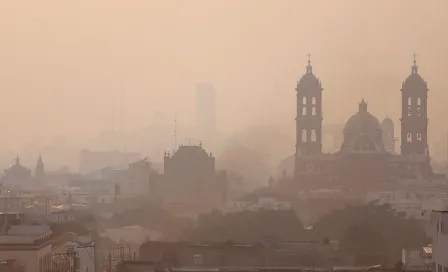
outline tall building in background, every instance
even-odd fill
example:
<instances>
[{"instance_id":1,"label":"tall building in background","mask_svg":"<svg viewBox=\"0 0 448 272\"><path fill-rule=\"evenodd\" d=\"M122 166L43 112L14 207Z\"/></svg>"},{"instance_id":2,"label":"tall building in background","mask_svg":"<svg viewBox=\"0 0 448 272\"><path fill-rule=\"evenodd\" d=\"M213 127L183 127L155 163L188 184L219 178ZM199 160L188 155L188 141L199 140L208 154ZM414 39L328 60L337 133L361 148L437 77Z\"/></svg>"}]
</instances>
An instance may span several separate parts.
<instances>
[{"instance_id":1,"label":"tall building in background","mask_svg":"<svg viewBox=\"0 0 448 272\"><path fill-rule=\"evenodd\" d=\"M381 122L381 126L383 131L383 143L386 150L387 151L391 153L395 153L395 126L393 122L393 120L388 117L387 117Z\"/></svg>"},{"instance_id":2,"label":"tall building in background","mask_svg":"<svg viewBox=\"0 0 448 272\"><path fill-rule=\"evenodd\" d=\"M214 150L214 145L216 126L216 92L213 84L209 83L199 83L196 88L196 131L198 139L205 145L208 150Z\"/></svg>"}]
</instances>

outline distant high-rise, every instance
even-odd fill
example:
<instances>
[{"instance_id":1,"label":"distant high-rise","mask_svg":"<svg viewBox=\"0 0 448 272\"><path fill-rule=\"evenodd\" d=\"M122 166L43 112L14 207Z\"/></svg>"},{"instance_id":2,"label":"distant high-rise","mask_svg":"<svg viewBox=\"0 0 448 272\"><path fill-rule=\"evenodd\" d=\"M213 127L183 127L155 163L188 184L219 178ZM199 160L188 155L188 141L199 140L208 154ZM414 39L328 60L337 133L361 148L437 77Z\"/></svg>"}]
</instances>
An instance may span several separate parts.
<instances>
[{"instance_id":1,"label":"distant high-rise","mask_svg":"<svg viewBox=\"0 0 448 272\"><path fill-rule=\"evenodd\" d=\"M200 141L202 141L209 150L213 150L213 144L215 135L216 125L216 93L213 84L209 83L199 83L196 88L196 127L197 135Z\"/></svg>"},{"instance_id":2,"label":"distant high-rise","mask_svg":"<svg viewBox=\"0 0 448 272\"><path fill-rule=\"evenodd\" d=\"M392 120L388 117L386 117L381 123L381 125L383 133L383 142L385 150L391 153L395 153L395 126Z\"/></svg>"}]
</instances>

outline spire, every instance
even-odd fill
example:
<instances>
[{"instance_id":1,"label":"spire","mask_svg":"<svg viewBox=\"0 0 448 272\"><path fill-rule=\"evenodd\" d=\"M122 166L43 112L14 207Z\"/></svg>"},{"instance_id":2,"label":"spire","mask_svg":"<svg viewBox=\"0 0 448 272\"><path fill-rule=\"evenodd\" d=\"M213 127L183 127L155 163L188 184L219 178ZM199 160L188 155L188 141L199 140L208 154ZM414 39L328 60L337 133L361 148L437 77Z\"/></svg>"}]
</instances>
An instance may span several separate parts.
<instances>
[{"instance_id":1,"label":"spire","mask_svg":"<svg viewBox=\"0 0 448 272\"><path fill-rule=\"evenodd\" d=\"M413 57L413 63L412 70L412 74L417 74L418 72L418 66L416 64L416 56L417 56L414 52Z\"/></svg>"},{"instance_id":2,"label":"spire","mask_svg":"<svg viewBox=\"0 0 448 272\"><path fill-rule=\"evenodd\" d=\"M363 98L359 104L359 112L362 113L366 113L367 111L367 104Z\"/></svg>"},{"instance_id":3,"label":"spire","mask_svg":"<svg viewBox=\"0 0 448 272\"><path fill-rule=\"evenodd\" d=\"M40 154L39 153L39 158L38 158L35 171L35 175L37 178L41 178L45 176L45 172L43 159L42 158Z\"/></svg>"},{"instance_id":4,"label":"spire","mask_svg":"<svg viewBox=\"0 0 448 272\"><path fill-rule=\"evenodd\" d=\"M307 74L312 74L312 70L311 59L311 54L306 55L308 56L308 65L306 66L306 70Z\"/></svg>"},{"instance_id":5,"label":"spire","mask_svg":"<svg viewBox=\"0 0 448 272\"><path fill-rule=\"evenodd\" d=\"M17 153L16 157L15 161L16 159L16 164L19 165L20 163L20 159L18 154Z\"/></svg>"},{"instance_id":6,"label":"spire","mask_svg":"<svg viewBox=\"0 0 448 272\"><path fill-rule=\"evenodd\" d=\"M38 161L37 163L41 165L43 165L43 161L41 155L42 154L39 154Z\"/></svg>"}]
</instances>

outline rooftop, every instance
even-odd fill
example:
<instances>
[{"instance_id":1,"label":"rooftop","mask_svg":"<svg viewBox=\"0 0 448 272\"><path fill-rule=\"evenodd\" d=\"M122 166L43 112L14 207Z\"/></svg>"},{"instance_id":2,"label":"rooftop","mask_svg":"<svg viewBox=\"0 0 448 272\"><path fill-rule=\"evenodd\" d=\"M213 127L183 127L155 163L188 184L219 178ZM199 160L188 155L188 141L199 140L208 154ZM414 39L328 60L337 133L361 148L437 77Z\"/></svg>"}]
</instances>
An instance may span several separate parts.
<instances>
[{"instance_id":1,"label":"rooftop","mask_svg":"<svg viewBox=\"0 0 448 272\"><path fill-rule=\"evenodd\" d=\"M12 225L8 231L7 235L0 235L0 244L33 244L38 241L42 241L46 240L51 236L52 232L49 226L45 225Z\"/></svg>"}]
</instances>

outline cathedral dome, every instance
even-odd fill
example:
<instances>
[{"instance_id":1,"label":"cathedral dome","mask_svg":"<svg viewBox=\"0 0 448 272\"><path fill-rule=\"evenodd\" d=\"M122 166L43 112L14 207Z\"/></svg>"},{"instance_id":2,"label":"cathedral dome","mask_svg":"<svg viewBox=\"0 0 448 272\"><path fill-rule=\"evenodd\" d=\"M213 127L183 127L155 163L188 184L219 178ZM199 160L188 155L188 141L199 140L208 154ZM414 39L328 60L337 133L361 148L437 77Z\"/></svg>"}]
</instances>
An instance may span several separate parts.
<instances>
[{"instance_id":1,"label":"cathedral dome","mask_svg":"<svg viewBox=\"0 0 448 272\"><path fill-rule=\"evenodd\" d=\"M426 81L416 72L415 73L411 73L405 80L403 83L404 86L409 85L426 85Z\"/></svg>"},{"instance_id":2,"label":"cathedral dome","mask_svg":"<svg viewBox=\"0 0 448 272\"><path fill-rule=\"evenodd\" d=\"M298 88L322 88L320 80L319 80L313 72L312 70L312 66L310 60L309 60L306 68L306 72L300 79L297 84L298 86Z\"/></svg>"},{"instance_id":3,"label":"cathedral dome","mask_svg":"<svg viewBox=\"0 0 448 272\"><path fill-rule=\"evenodd\" d=\"M414 64L412 67L412 69L411 74L407 77L403 83L403 87L412 86L425 86L425 88L427 84L426 82L421 76L418 72L418 67L416 64L415 58L414 60Z\"/></svg>"},{"instance_id":4,"label":"cathedral dome","mask_svg":"<svg viewBox=\"0 0 448 272\"><path fill-rule=\"evenodd\" d=\"M367 104L363 99L359 104L359 111L350 118L346 123L344 127L344 140L341 151L345 153L385 153L382 137L382 130L381 125L377 118L375 117L367 111Z\"/></svg>"},{"instance_id":5,"label":"cathedral dome","mask_svg":"<svg viewBox=\"0 0 448 272\"><path fill-rule=\"evenodd\" d=\"M359 105L359 111L351 117L349 119L346 123L344 127L344 132L351 131L361 132L368 133L372 131L382 131L381 125L377 118L371 114L367 110L367 104L363 99Z\"/></svg>"},{"instance_id":6,"label":"cathedral dome","mask_svg":"<svg viewBox=\"0 0 448 272\"><path fill-rule=\"evenodd\" d=\"M381 122L381 126L384 127L394 127L394 123L391 118L387 117Z\"/></svg>"}]
</instances>

